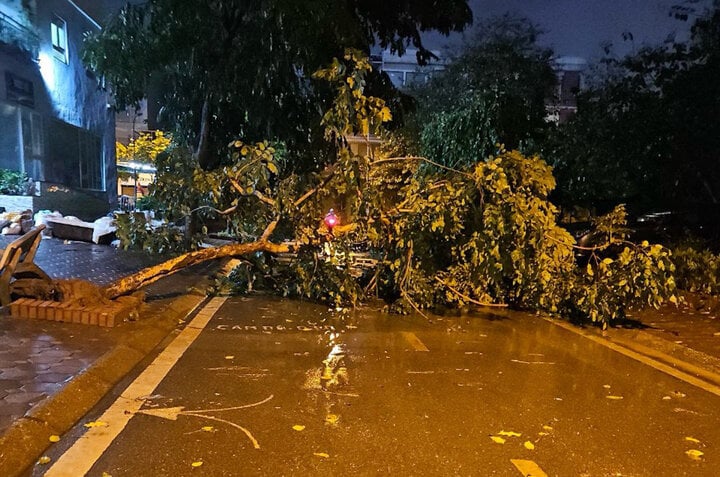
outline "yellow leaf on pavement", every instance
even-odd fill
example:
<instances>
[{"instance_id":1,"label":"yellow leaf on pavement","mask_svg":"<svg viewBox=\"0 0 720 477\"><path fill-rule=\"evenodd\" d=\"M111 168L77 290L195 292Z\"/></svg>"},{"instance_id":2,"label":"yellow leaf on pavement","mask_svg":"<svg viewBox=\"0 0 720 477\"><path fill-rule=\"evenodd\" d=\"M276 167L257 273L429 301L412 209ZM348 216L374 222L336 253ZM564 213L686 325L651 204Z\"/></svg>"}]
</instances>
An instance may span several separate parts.
<instances>
[{"instance_id":1,"label":"yellow leaf on pavement","mask_svg":"<svg viewBox=\"0 0 720 477\"><path fill-rule=\"evenodd\" d=\"M196 461L191 464L192 467L195 468L199 467L203 465L203 462L201 461Z\"/></svg>"},{"instance_id":2,"label":"yellow leaf on pavement","mask_svg":"<svg viewBox=\"0 0 720 477\"><path fill-rule=\"evenodd\" d=\"M294 425L293 428L296 431L303 431L305 428L305 426L303 425Z\"/></svg>"},{"instance_id":3,"label":"yellow leaf on pavement","mask_svg":"<svg viewBox=\"0 0 720 477\"><path fill-rule=\"evenodd\" d=\"M45 465L51 462L51 458L47 456L43 456L39 458L38 463L42 465Z\"/></svg>"},{"instance_id":4,"label":"yellow leaf on pavement","mask_svg":"<svg viewBox=\"0 0 720 477\"><path fill-rule=\"evenodd\" d=\"M545 425L544 424L543 429L547 431L551 431L554 429L551 426Z\"/></svg>"},{"instance_id":5,"label":"yellow leaf on pavement","mask_svg":"<svg viewBox=\"0 0 720 477\"><path fill-rule=\"evenodd\" d=\"M214 427L212 426L205 426L201 428L201 429L206 432L212 432L214 431Z\"/></svg>"},{"instance_id":6,"label":"yellow leaf on pavement","mask_svg":"<svg viewBox=\"0 0 720 477\"><path fill-rule=\"evenodd\" d=\"M491 440L496 443L500 444L504 444L506 442L504 438L496 436L490 436Z\"/></svg>"},{"instance_id":7,"label":"yellow leaf on pavement","mask_svg":"<svg viewBox=\"0 0 720 477\"><path fill-rule=\"evenodd\" d=\"M700 443L700 440L697 439L692 437L685 437L685 440L691 442L696 443Z\"/></svg>"},{"instance_id":8,"label":"yellow leaf on pavement","mask_svg":"<svg viewBox=\"0 0 720 477\"><path fill-rule=\"evenodd\" d=\"M225 356L226 361L227 360L231 360L235 358L235 356L231 355L227 355L229 356Z\"/></svg>"},{"instance_id":9,"label":"yellow leaf on pavement","mask_svg":"<svg viewBox=\"0 0 720 477\"><path fill-rule=\"evenodd\" d=\"M102 427L106 427L109 425L105 422L101 421L94 421L83 424L85 425L83 426L87 428Z\"/></svg>"},{"instance_id":10,"label":"yellow leaf on pavement","mask_svg":"<svg viewBox=\"0 0 720 477\"><path fill-rule=\"evenodd\" d=\"M339 420L339 416L335 414L328 414L325 419L325 423L333 425L337 424L338 420Z\"/></svg>"},{"instance_id":11,"label":"yellow leaf on pavement","mask_svg":"<svg viewBox=\"0 0 720 477\"><path fill-rule=\"evenodd\" d=\"M529 450L533 450L535 449L535 445L531 442L529 441L525 441L523 445L524 445L525 448Z\"/></svg>"},{"instance_id":12,"label":"yellow leaf on pavement","mask_svg":"<svg viewBox=\"0 0 720 477\"><path fill-rule=\"evenodd\" d=\"M49 437L49 441L55 443L60 441L60 437L57 435L52 435Z\"/></svg>"},{"instance_id":13,"label":"yellow leaf on pavement","mask_svg":"<svg viewBox=\"0 0 720 477\"><path fill-rule=\"evenodd\" d=\"M314 456L325 458L329 458L329 454L321 452L317 452L313 454L316 455Z\"/></svg>"},{"instance_id":14,"label":"yellow leaf on pavement","mask_svg":"<svg viewBox=\"0 0 720 477\"><path fill-rule=\"evenodd\" d=\"M685 452L691 459L696 460L701 460L704 455L702 451L694 449L689 450Z\"/></svg>"},{"instance_id":15,"label":"yellow leaf on pavement","mask_svg":"<svg viewBox=\"0 0 720 477\"><path fill-rule=\"evenodd\" d=\"M605 398L612 400L621 400L624 398L621 396L609 395Z\"/></svg>"},{"instance_id":16,"label":"yellow leaf on pavement","mask_svg":"<svg viewBox=\"0 0 720 477\"><path fill-rule=\"evenodd\" d=\"M501 431L497 434L501 436L512 437L520 437L521 435L521 433L519 433L511 431L505 431L503 430Z\"/></svg>"}]
</instances>

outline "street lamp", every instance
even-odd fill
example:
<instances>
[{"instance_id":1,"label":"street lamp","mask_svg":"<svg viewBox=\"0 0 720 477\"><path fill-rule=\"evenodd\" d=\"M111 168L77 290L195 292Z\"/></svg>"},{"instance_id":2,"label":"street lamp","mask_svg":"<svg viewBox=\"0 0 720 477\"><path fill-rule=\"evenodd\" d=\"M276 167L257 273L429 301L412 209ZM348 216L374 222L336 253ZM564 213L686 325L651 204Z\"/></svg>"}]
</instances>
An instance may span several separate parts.
<instances>
[{"instance_id":1,"label":"street lamp","mask_svg":"<svg viewBox=\"0 0 720 477\"><path fill-rule=\"evenodd\" d=\"M332 233L332 231L333 227L337 225L339 221L339 219L334 212L335 211L331 208L324 218L324 222L329 231Z\"/></svg>"}]
</instances>

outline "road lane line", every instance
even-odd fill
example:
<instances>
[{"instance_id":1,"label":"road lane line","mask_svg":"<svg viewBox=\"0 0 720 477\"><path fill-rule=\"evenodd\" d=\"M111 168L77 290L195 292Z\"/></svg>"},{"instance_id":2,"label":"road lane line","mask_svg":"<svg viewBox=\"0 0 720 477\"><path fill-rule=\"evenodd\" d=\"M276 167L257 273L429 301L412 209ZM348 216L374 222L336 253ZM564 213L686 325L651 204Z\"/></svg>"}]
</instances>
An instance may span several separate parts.
<instances>
[{"instance_id":1,"label":"road lane line","mask_svg":"<svg viewBox=\"0 0 720 477\"><path fill-rule=\"evenodd\" d=\"M151 395L155 389L201 332L228 297L216 297L199 310L197 315L182 331L131 384L127 387L112 405L95 422L107 424L90 428L67 450L45 474L45 477L75 477L85 475L126 426L129 421L145 402L144 397Z\"/></svg>"},{"instance_id":2,"label":"road lane line","mask_svg":"<svg viewBox=\"0 0 720 477\"><path fill-rule=\"evenodd\" d=\"M511 463L521 472L524 477L549 477L534 461L515 459L511 459Z\"/></svg>"},{"instance_id":3,"label":"road lane line","mask_svg":"<svg viewBox=\"0 0 720 477\"><path fill-rule=\"evenodd\" d=\"M720 386L705 381L689 373L680 370L672 366L630 349L601 337L590 334L574 328L573 325L550 319L546 320L564 329L577 334L646 365L655 369L720 397ZM671 357L668 357L669 360L675 360Z\"/></svg>"},{"instance_id":4,"label":"road lane line","mask_svg":"<svg viewBox=\"0 0 720 477\"><path fill-rule=\"evenodd\" d=\"M429 350L424 344L414 333L410 332L401 332L401 334L412 347L416 351L424 352L428 352Z\"/></svg>"}]
</instances>

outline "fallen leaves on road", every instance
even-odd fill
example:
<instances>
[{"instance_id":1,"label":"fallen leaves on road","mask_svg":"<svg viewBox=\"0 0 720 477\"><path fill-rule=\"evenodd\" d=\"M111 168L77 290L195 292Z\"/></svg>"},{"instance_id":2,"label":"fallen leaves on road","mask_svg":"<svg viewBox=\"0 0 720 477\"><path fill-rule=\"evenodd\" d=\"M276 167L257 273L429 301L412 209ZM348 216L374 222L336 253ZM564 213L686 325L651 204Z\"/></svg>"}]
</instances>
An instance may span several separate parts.
<instances>
[{"instance_id":1,"label":"fallen leaves on road","mask_svg":"<svg viewBox=\"0 0 720 477\"><path fill-rule=\"evenodd\" d=\"M609 395L605 398L612 400L622 400L623 398L623 396Z\"/></svg>"},{"instance_id":2,"label":"fallen leaves on road","mask_svg":"<svg viewBox=\"0 0 720 477\"><path fill-rule=\"evenodd\" d=\"M498 434L498 435L508 437L520 437L521 435L521 433L519 433L511 431L507 431L501 430Z\"/></svg>"},{"instance_id":3,"label":"fallen leaves on road","mask_svg":"<svg viewBox=\"0 0 720 477\"><path fill-rule=\"evenodd\" d=\"M194 469L195 468L199 467L203 465L203 462L201 461L196 461L191 464L191 465Z\"/></svg>"},{"instance_id":4,"label":"fallen leaves on road","mask_svg":"<svg viewBox=\"0 0 720 477\"><path fill-rule=\"evenodd\" d=\"M231 355L227 355L229 356L225 356L226 361L227 360L231 360L235 358L235 356Z\"/></svg>"},{"instance_id":5,"label":"fallen leaves on road","mask_svg":"<svg viewBox=\"0 0 720 477\"><path fill-rule=\"evenodd\" d=\"M45 465L51 462L51 458L47 456L43 456L39 458L38 463L38 464Z\"/></svg>"},{"instance_id":6,"label":"fallen leaves on road","mask_svg":"<svg viewBox=\"0 0 720 477\"><path fill-rule=\"evenodd\" d=\"M52 435L49 437L49 441L55 443L60 441L60 436L56 435Z\"/></svg>"},{"instance_id":7,"label":"fallen leaves on road","mask_svg":"<svg viewBox=\"0 0 720 477\"><path fill-rule=\"evenodd\" d=\"M329 424L330 425L335 425L338 423L339 417L338 415L334 414L328 414L325 419L325 423Z\"/></svg>"},{"instance_id":8,"label":"fallen leaves on road","mask_svg":"<svg viewBox=\"0 0 720 477\"><path fill-rule=\"evenodd\" d=\"M304 430L305 428L305 426L303 425L294 425L293 428L294 430L299 432Z\"/></svg>"},{"instance_id":9,"label":"fallen leaves on road","mask_svg":"<svg viewBox=\"0 0 720 477\"><path fill-rule=\"evenodd\" d=\"M105 422L101 421L94 421L83 424L85 425L83 426L87 428L102 427L106 427L109 425Z\"/></svg>"},{"instance_id":10,"label":"fallen leaves on road","mask_svg":"<svg viewBox=\"0 0 720 477\"><path fill-rule=\"evenodd\" d=\"M525 441L523 445L526 449L530 450L534 450L535 449L535 445L531 442L529 441Z\"/></svg>"},{"instance_id":11,"label":"fallen leaves on road","mask_svg":"<svg viewBox=\"0 0 720 477\"><path fill-rule=\"evenodd\" d=\"M491 440L496 443L499 444L503 444L507 441L504 438L496 436L490 436Z\"/></svg>"},{"instance_id":12,"label":"fallen leaves on road","mask_svg":"<svg viewBox=\"0 0 720 477\"><path fill-rule=\"evenodd\" d=\"M212 426L205 426L201 428L202 431L209 432L214 432L215 430L216 429Z\"/></svg>"},{"instance_id":13,"label":"fallen leaves on road","mask_svg":"<svg viewBox=\"0 0 720 477\"><path fill-rule=\"evenodd\" d=\"M685 437L685 440L691 442L696 443L700 443L700 440L699 440L695 438L691 437L687 436L689 437Z\"/></svg>"},{"instance_id":14,"label":"fallen leaves on road","mask_svg":"<svg viewBox=\"0 0 720 477\"><path fill-rule=\"evenodd\" d=\"M328 458L330 457L329 454L322 452L315 452L314 455L318 457L324 458Z\"/></svg>"},{"instance_id":15,"label":"fallen leaves on road","mask_svg":"<svg viewBox=\"0 0 720 477\"><path fill-rule=\"evenodd\" d=\"M700 460L703 458L704 454L701 450L691 449L685 452L687 456L694 460Z\"/></svg>"}]
</instances>

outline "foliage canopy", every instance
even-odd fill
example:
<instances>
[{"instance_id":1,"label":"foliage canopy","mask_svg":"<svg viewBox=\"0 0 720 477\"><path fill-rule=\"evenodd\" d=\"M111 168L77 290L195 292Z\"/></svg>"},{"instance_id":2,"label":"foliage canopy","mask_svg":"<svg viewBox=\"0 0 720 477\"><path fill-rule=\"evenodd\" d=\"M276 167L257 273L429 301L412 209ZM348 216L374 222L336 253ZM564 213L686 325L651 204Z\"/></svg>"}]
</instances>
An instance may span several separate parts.
<instances>
[{"instance_id":1,"label":"foliage canopy","mask_svg":"<svg viewBox=\"0 0 720 477\"><path fill-rule=\"evenodd\" d=\"M224 146L237 135L252 143L266 139L284 141L295 156L325 148L320 120L332 97L325 84L311 81L309 76L333 57L341 57L345 48L352 47L368 53L372 44L402 53L410 44L418 49L418 60L426 60L431 54L422 44L420 32L434 30L445 34L463 29L473 19L466 0L446 0L440 9L433 0L391 2L340 0L266 1L225 0L149 0L140 4L129 4L100 32L87 36L83 58L90 68L104 76L113 89L118 109L133 105L150 93L160 97L161 118L168 129L174 132L177 143L195 146L200 165L206 169L218 166L224 156ZM318 168L325 163L316 153L292 167Z\"/></svg>"},{"instance_id":2,"label":"foliage canopy","mask_svg":"<svg viewBox=\"0 0 720 477\"><path fill-rule=\"evenodd\" d=\"M496 144L504 144L508 149L529 148L542 142L550 125L546 120L546 101L552 97L556 79L551 63L552 51L536 44L542 30L524 18L506 15L485 22L478 26L473 39L465 44L462 53L449 64L446 70L433 76L428 84L413 92L419 103L416 117L421 153L434 161L450 167L470 165L485 159L496 151Z\"/></svg>"},{"instance_id":3,"label":"foliage canopy","mask_svg":"<svg viewBox=\"0 0 720 477\"><path fill-rule=\"evenodd\" d=\"M548 156L552 158L559 184L558 200L565 204L582 202L592 206L607 207L608 203L625 202L642 210L670 207L674 209L695 208L720 202L720 163L717 159L720 148L720 123L716 120L720 107L720 84L717 80L720 69L720 3L715 2L713 8L695 21L689 43L668 43L659 47L642 49L635 55L620 59L608 58L603 63L604 77L578 98L578 115L558 130L558 134L547 148Z\"/></svg>"}]
</instances>

